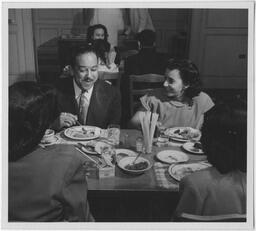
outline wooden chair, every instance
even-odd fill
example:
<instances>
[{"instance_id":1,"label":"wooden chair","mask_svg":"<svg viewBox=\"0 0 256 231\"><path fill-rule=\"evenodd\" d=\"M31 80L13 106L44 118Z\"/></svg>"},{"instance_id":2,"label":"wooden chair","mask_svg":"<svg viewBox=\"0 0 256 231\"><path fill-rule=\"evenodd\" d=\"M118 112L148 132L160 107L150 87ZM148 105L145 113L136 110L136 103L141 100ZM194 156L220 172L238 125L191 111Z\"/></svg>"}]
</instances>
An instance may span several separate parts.
<instances>
[{"instance_id":1,"label":"wooden chair","mask_svg":"<svg viewBox=\"0 0 256 231\"><path fill-rule=\"evenodd\" d=\"M223 215L205 216L195 215L186 213L182 213L182 214L174 219L174 221L179 222L246 222L246 214L227 214Z\"/></svg>"},{"instance_id":2,"label":"wooden chair","mask_svg":"<svg viewBox=\"0 0 256 231\"><path fill-rule=\"evenodd\" d=\"M99 72L99 79L105 80L106 81L115 86L119 89L120 89L120 73L118 72Z\"/></svg>"},{"instance_id":3,"label":"wooden chair","mask_svg":"<svg viewBox=\"0 0 256 231\"><path fill-rule=\"evenodd\" d=\"M152 85L158 83L159 85L163 83L165 79L163 75L153 74L145 74L143 75L130 75L129 78L129 87L130 87L129 91L130 107L130 112L132 117L134 113L134 109L139 105L139 97L144 95L153 90L154 89L161 88L158 86L159 87L155 87ZM138 83L140 83L146 87L143 88L139 88L135 85Z\"/></svg>"}]
</instances>

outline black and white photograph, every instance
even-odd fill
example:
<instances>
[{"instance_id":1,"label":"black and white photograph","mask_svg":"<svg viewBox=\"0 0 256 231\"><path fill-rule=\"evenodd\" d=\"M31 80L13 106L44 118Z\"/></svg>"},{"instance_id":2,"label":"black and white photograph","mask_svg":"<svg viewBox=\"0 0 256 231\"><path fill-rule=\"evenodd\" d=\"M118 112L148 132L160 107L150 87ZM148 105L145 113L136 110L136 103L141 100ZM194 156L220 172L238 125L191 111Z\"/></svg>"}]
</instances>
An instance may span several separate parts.
<instances>
[{"instance_id":1,"label":"black and white photograph","mask_svg":"<svg viewBox=\"0 0 256 231\"><path fill-rule=\"evenodd\" d=\"M3 229L81 229L85 230L102 229L172 230L176 229L193 230L199 229L252 230L254 222L253 192L255 102L254 57L255 1L206 1L124 2L50 2L2 2L2 192L2 212L1 221Z\"/></svg>"}]
</instances>

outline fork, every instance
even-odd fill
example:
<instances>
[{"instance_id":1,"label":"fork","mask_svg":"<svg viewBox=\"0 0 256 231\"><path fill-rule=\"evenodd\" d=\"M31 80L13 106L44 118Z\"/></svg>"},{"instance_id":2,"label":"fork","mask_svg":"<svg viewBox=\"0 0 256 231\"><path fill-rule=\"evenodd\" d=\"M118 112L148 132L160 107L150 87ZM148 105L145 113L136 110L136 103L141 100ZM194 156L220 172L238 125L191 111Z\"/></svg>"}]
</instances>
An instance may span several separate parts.
<instances>
[{"instance_id":1,"label":"fork","mask_svg":"<svg viewBox=\"0 0 256 231\"><path fill-rule=\"evenodd\" d=\"M84 126L77 120L76 123L80 126Z\"/></svg>"}]
</instances>

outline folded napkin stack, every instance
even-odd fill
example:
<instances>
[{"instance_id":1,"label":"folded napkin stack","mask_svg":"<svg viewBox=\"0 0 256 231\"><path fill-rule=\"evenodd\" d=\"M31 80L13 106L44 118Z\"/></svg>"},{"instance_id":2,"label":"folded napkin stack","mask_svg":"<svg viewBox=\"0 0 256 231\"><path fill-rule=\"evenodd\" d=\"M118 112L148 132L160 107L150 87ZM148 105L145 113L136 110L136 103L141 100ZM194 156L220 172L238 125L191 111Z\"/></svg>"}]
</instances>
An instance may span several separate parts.
<instances>
[{"instance_id":1,"label":"folded napkin stack","mask_svg":"<svg viewBox=\"0 0 256 231\"><path fill-rule=\"evenodd\" d=\"M159 116L157 113L153 113L149 111L145 111L147 112L142 112L140 115L140 121L143 135L145 148L146 149L146 153L151 153L152 149L152 146L153 138L157 122Z\"/></svg>"}]
</instances>

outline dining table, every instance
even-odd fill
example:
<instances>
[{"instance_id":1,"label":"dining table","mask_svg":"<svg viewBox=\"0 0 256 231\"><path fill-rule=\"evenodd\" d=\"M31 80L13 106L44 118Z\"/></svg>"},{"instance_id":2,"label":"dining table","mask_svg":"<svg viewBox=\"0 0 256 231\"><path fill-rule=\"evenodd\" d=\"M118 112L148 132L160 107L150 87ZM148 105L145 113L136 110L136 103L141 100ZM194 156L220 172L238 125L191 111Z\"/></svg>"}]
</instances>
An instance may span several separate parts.
<instances>
[{"instance_id":1,"label":"dining table","mask_svg":"<svg viewBox=\"0 0 256 231\"><path fill-rule=\"evenodd\" d=\"M170 221L172 215L179 200L179 181L170 176L168 171L170 164L162 162L157 157L157 153L164 150L177 150L185 153L189 158L188 163L200 162L206 160L206 156L189 153L182 148L183 143L174 141L170 141L166 143L160 143L155 140L152 147L152 152L148 154L142 153L140 156L150 161L152 167L142 174L136 175L127 173L116 165L114 176L100 178L94 174L87 174L86 178L88 186L88 199L92 213L97 221L133 221L137 222L154 221L158 222L165 221ZM120 144L114 147L117 149L128 149L136 152L136 139L143 136L141 130L129 129L121 129L120 136ZM68 138L63 131L56 134L57 140L54 145L56 151L56 145L59 152L67 152L71 154L78 151L75 146L82 141ZM94 141L100 141L103 137L101 136ZM102 129L104 135L106 138L106 130ZM87 158L87 162L91 162L91 158ZM43 150L52 146L43 147Z\"/></svg>"}]
</instances>

